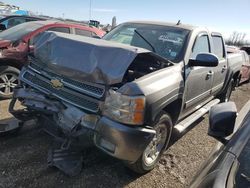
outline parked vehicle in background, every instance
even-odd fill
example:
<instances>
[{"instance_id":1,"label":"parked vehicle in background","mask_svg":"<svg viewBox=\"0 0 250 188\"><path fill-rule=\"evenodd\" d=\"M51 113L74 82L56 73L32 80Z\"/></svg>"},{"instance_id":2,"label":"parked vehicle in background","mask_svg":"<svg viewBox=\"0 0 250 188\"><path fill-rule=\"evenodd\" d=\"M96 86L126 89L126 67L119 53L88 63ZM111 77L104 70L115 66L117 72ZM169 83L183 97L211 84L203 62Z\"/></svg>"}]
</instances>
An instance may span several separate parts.
<instances>
[{"instance_id":1,"label":"parked vehicle in background","mask_svg":"<svg viewBox=\"0 0 250 188\"><path fill-rule=\"evenodd\" d=\"M233 71L234 69L235 74L234 78L236 86L238 86L240 83L245 82L250 80L250 57L245 50L248 50L248 48L246 47L242 47L240 50L238 47L230 46L226 46L227 54L228 52L228 57L231 59L238 59L240 63L236 63L236 61L233 62L235 63L231 65L232 69Z\"/></svg>"},{"instance_id":2,"label":"parked vehicle in background","mask_svg":"<svg viewBox=\"0 0 250 188\"><path fill-rule=\"evenodd\" d=\"M239 49L242 50L246 51L249 56L250 54L250 46L244 46Z\"/></svg>"},{"instance_id":3,"label":"parked vehicle in background","mask_svg":"<svg viewBox=\"0 0 250 188\"><path fill-rule=\"evenodd\" d=\"M243 188L250 187L250 161L249 163L250 155L250 101L242 108L236 120L236 109L235 104L230 102L222 104L216 106L211 109L209 118L210 122L208 134L216 138L219 142L210 155L210 156L202 166L200 171L197 174L193 180L190 187L193 188L221 188L236 187Z\"/></svg>"},{"instance_id":4,"label":"parked vehicle in background","mask_svg":"<svg viewBox=\"0 0 250 188\"><path fill-rule=\"evenodd\" d=\"M245 60L242 67L241 74L241 82L243 82L250 81L250 46L245 46L240 48L242 49L241 50L244 52Z\"/></svg>"},{"instance_id":5,"label":"parked vehicle in background","mask_svg":"<svg viewBox=\"0 0 250 188\"><path fill-rule=\"evenodd\" d=\"M33 21L43 20L47 20L44 18L32 16L18 15L1 15L0 20L0 31L2 31L10 28L14 26L18 25L22 23Z\"/></svg>"},{"instance_id":6,"label":"parked vehicle in background","mask_svg":"<svg viewBox=\"0 0 250 188\"><path fill-rule=\"evenodd\" d=\"M88 139L104 152L125 162L128 167L138 173L145 173L153 169L157 164L163 152L167 149L173 130L183 133L197 120L209 111L210 107L222 101L228 101L232 92L234 72L231 70L225 49L224 40L220 33L210 31L204 28L181 24L175 24L156 22L129 22L120 25L104 36L103 40L66 35L59 33L43 33L37 41L34 56L30 56L30 64L22 69L20 78L21 82L15 92L10 107L10 112L17 118L23 121L33 118L37 118L42 127L52 135L56 135L60 132L62 142L60 147L55 149L56 155L50 156L50 164L55 166L67 173L72 173L75 169L80 170L78 166L71 169L65 167L69 165L61 165L62 160L58 161L56 157L65 154L70 155L70 143L79 142L81 146L87 142L79 138ZM28 108L23 111L15 111L14 107L17 99ZM81 160L74 165L82 165ZM66 148L63 152L60 148ZM67 50L69 45L71 50Z\"/></svg>"},{"instance_id":7,"label":"parked vehicle in background","mask_svg":"<svg viewBox=\"0 0 250 188\"><path fill-rule=\"evenodd\" d=\"M245 52L247 51L242 50L241 51L243 55L243 59L244 59L240 74L239 79L239 83L250 81L250 56Z\"/></svg>"},{"instance_id":8,"label":"parked vehicle in background","mask_svg":"<svg viewBox=\"0 0 250 188\"><path fill-rule=\"evenodd\" d=\"M244 53L241 51L237 51L239 52L231 53L230 53L227 55L230 68L233 74L234 86L234 87L238 85L240 81L240 76L241 78L240 74L244 60L245 60Z\"/></svg>"},{"instance_id":9,"label":"parked vehicle in background","mask_svg":"<svg viewBox=\"0 0 250 188\"><path fill-rule=\"evenodd\" d=\"M239 47L226 45L226 50L228 54L235 53L236 53L240 50Z\"/></svg>"},{"instance_id":10,"label":"parked vehicle in background","mask_svg":"<svg viewBox=\"0 0 250 188\"><path fill-rule=\"evenodd\" d=\"M96 28L82 25L61 22L53 21L34 21L21 24L13 27L0 33L0 98L10 98L13 92L13 88L17 85L18 81L17 78L19 74L21 68L27 61L27 57L30 47L32 47L34 39L41 33L45 31L54 31L63 33L74 34L78 35L91 37L96 36L101 37L106 33Z\"/></svg>"}]
</instances>

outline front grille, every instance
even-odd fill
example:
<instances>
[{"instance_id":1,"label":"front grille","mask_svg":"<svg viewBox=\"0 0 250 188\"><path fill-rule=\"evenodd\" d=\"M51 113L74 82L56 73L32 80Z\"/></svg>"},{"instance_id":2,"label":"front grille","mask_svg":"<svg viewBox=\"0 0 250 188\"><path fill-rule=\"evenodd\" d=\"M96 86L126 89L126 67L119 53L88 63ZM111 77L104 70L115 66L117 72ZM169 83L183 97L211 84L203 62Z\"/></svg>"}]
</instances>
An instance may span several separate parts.
<instances>
[{"instance_id":1,"label":"front grille","mask_svg":"<svg viewBox=\"0 0 250 188\"><path fill-rule=\"evenodd\" d=\"M43 74L50 79L55 78L60 78L63 84L74 89L78 91L94 97L99 98L103 97L103 96L105 92L105 86L100 85L91 83L92 84L85 82L80 82L73 80L61 75L56 74L50 71L45 69L38 65L39 64L36 60L35 58L31 58L30 61L30 68L35 71L40 73Z\"/></svg>"},{"instance_id":2,"label":"front grille","mask_svg":"<svg viewBox=\"0 0 250 188\"><path fill-rule=\"evenodd\" d=\"M25 70L22 74L22 80L28 84L41 91L46 93L46 94L60 98L60 99L69 103L85 110L86 110L97 113L99 110L99 101L96 99L87 96L80 93L69 88L65 87L58 89L55 88L51 86L50 79L36 73Z\"/></svg>"}]
</instances>

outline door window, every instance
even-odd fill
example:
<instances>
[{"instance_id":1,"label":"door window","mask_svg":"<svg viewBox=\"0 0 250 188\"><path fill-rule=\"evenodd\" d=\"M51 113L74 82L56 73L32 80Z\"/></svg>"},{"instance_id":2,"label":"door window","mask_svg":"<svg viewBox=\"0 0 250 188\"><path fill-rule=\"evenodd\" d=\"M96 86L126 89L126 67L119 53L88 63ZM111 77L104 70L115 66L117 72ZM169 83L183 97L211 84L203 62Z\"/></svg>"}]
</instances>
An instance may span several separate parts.
<instances>
[{"instance_id":1,"label":"door window","mask_svg":"<svg viewBox=\"0 0 250 188\"><path fill-rule=\"evenodd\" d=\"M5 25L7 29L11 27L15 26L19 24L27 22L26 21L26 19L21 17L20 18L18 17L14 18L16 17L12 18L9 18L11 19L6 20L3 22L1 23Z\"/></svg>"},{"instance_id":2,"label":"door window","mask_svg":"<svg viewBox=\"0 0 250 188\"><path fill-rule=\"evenodd\" d=\"M48 31L54 31L64 33L70 33L70 28L64 27L52 27L54 28L49 28Z\"/></svg>"},{"instance_id":3,"label":"door window","mask_svg":"<svg viewBox=\"0 0 250 188\"><path fill-rule=\"evenodd\" d=\"M201 53L209 53L210 51L209 40L207 35L203 35L197 38L193 47L192 52L191 58L195 59L198 54Z\"/></svg>"},{"instance_id":4,"label":"door window","mask_svg":"<svg viewBox=\"0 0 250 188\"><path fill-rule=\"evenodd\" d=\"M214 46L214 53L218 58L219 60L224 58L225 57L224 48L224 44L222 38L223 37L217 36L212 36L212 38Z\"/></svg>"},{"instance_id":5,"label":"door window","mask_svg":"<svg viewBox=\"0 0 250 188\"><path fill-rule=\"evenodd\" d=\"M92 37L92 32L90 31L84 30L77 28L75 28L75 31L76 35L87 36L88 37Z\"/></svg>"}]
</instances>

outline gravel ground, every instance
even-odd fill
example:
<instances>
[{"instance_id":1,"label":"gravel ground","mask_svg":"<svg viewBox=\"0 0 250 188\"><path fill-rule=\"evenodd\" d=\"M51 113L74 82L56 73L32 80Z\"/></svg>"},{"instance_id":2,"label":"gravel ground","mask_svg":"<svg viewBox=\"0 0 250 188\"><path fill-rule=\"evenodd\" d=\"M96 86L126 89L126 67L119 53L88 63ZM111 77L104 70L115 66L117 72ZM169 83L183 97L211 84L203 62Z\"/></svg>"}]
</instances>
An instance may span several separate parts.
<instances>
[{"instance_id":1,"label":"gravel ground","mask_svg":"<svg viewBox=\"0 0 250 188\"><path fill-rule=\"evenodd\" d=\"M5 136L0 136L0 187L91 187L176 187L187 187L201 164L207 157L216 143L216 140L208 136L207 137L208 122L207 115L196 123L192 129L184 135L180 135L178 140L174 142L167 152L163 155L157 168L145 175L141 176L132 173L124 167L121 162L106 155L94 148L89 149L87 154L84 157L85 164L81 174L76 177L68 177L56 169L47 167L47 154L49 146L51 142L51 138L44 133L38 130L32 125L25 126L17 135ZM250 83L241 86L233 92L231 100L236 102L238 110L250 99ZM8 101L1 101L1 119L0 123L14 121L12 117L7 113Z\"/></svg>"}]
</instances>

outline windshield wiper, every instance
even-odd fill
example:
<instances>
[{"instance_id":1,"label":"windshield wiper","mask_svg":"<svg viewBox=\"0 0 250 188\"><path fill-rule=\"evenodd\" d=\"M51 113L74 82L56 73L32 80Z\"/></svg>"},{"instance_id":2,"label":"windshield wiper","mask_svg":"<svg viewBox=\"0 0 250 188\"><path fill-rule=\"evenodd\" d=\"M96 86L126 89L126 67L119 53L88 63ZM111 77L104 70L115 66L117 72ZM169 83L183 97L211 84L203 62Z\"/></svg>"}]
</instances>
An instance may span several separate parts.
<instances>
[{"instance_id":1,"label":"windshield wiper","mask_svg":"<svg viewBox=\"0 0 250 188\"><path fill-rule=\"evenodd\" d=\"M147 39L142 36L144 35L141 35L135 28L134 32L138 35L151 47L153 52L157 52L156 51L154 47Z\"/></svg>"}]
</instances>

